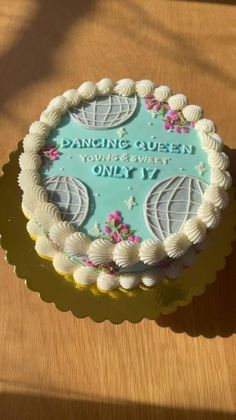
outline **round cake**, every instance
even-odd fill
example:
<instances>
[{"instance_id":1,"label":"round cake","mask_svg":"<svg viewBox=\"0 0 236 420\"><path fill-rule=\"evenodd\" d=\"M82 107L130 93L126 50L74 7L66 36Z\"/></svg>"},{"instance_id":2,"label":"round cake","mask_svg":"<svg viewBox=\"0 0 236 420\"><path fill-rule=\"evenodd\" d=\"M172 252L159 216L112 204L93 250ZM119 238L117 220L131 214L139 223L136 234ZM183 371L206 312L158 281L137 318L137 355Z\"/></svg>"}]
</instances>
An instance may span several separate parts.
<instances>
[{"instance_id":1,"label":"round cake","mask_svg":"<svg viewBox=\"0 0 236 420\"><path fill-rule=\"evenodd\" d=\"M204 248L205 238L209 230L216 228L220 220L220 210L227 206L228 200L227 190L231 184L231 177L227 170L229 163L228 156L222 151L223 145L221 137L217 134L214 122L204 117L202 107L190 104L187 97L181 93L173 94L168 86L156 84L149 80L135 81L126 78L114 83L106 77L97 83L86 81L77 89L71 89L52 99L37 121L32 123L23 141L24 152L20 155L19 162L21 170L18 181L23 192L22 209L28 219L27 230L35 241L35 249L41 257L51 259L55 270L65 276L70 275L76 285L87 286L96 283L98 288L104 291L120 288L127 290L143 285L151 288L165 278L173 279L180 276L183 269L193 263L198 252Z\"/></svg>"}]
</instances>

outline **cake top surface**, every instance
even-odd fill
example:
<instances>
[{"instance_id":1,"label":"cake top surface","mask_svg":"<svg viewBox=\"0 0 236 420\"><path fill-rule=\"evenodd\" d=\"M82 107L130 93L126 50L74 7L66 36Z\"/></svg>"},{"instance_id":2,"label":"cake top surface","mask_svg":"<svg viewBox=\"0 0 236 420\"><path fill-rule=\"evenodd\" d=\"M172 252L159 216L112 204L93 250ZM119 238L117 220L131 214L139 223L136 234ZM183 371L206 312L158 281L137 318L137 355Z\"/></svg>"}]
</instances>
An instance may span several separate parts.
<instances>
[{"instance_id":1,"label":"cake top surface","mask_svg":"<svg viewBox=\"0 0 236 420\"><path fill-rule=\"evenodd\" d=\"M137 82L124 78L115 84L109 79L102 79L99 83L85 82L77 89L72 89L53 99L46 110L41 114L40 121L33 123L24 141L24 152L20 158L21 171L19 182L24 192L23 203L27 214L33 217L45 233L63 249L67 236L74 235L77 252L73 255L81 262L85 255L95 264L106 264L112 261L119 267L127 267L141 262L151 266L166 257L176 258L184 254L190 246L203 240L208 228L215 227L219 219L219 209L227 204L226 190L230 185L231 179L227 170L228 158L222 151L222 141L213 122L203 117L203 110L198 105L188 105L188 98L182 94L173 94L168 86L159 86L148 80ZM84 252L79 251L79 243L84 245ZM72 244L66 247L69 253Z\"/></svg>"}]
</instances>

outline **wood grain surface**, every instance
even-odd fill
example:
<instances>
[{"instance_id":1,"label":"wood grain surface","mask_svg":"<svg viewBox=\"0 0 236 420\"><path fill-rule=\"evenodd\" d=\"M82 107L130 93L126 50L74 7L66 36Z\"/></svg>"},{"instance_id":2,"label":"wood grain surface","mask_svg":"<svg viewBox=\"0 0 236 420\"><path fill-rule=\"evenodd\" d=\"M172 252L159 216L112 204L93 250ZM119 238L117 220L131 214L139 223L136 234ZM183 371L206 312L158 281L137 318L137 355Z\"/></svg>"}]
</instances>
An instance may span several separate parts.
<instances>
[{"instance_id":1,"label":"wood grain surface","mask_svg":"<svg viewBox=\"0 0 236 420\"><path fill-rule=\"evenodd\" d=\"M69 313L59 312L54 305L42 302L37 295L26 288L23 281L17 278L1 250L0 261L0 420L77 419L166 419L219 420L236 418L236 304L236 272L235 265L236 247L227 261L226 268L218 274L217 281L207 288L205 295L194 299L191 304L168 316L162 316L155 322L145 320L135 326L126 322L118 326L108 323L96 324L89 319L78 320ZM49 99L69 88L78 86L83 80L96 80L109 75L114 81L127 76L137 80L147 78L172 87L175 92L182 92L191 98L191 102L202 105L209 117L216 121L232 161L232 173L236 173L235 100L236 72L235 29L236 9L234 1L103 0L0 0L0 39L0 164L6 162L10 153L25 134L30 123L37 118Z\"/></svg>"}]
</instances>

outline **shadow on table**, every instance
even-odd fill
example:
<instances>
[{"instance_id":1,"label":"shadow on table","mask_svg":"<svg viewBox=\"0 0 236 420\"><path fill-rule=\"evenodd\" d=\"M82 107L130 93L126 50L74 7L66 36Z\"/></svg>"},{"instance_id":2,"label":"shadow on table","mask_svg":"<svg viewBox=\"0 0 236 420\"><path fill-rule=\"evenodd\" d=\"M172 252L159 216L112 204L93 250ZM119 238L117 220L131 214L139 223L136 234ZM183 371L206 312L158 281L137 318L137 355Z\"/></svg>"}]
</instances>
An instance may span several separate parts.
<instances>
[{"instance_id":1,"label":"shadow on table","mask_svg":"<svg viewBox=\"0 0 236 420\"><path fill-rule=\"evenodd\" d=\"M64 39L67 33L75 22L81 20L86 16L93 12L95 5L95 0L71 0L67 3L60 1L55 2L46 0L36 1L37 8L34 16L29 16L27 23L18 32L15 41L12 46L3 53L0 57L1 72L7 76L0 78L0 102L2 107L12 96L16 96L21 90L50 76L54 69L54 56ZM16 7L14 11L14 19L20 16L21 11ZM7 18L12 19L11 15Z\"/></svg>"},{"instance_id":2,"label":"shadow on table","mask_svg":"<svg viewBox=\"0 0 236 420\"><path fill-rule=\"evenodd\" d=\"M69 399L64 399L48 396L40 396L5 393L0 394L0 395L0 402L1 420L15 420L20 418L22 420L43 420L47 419L54 420L70 420L74 419L89 420L113 420L128 419L141 420L145 419L150 420L154 419L163 420L188 420L191 418L195 420L231 420L235 419L235 414L221 411L214 411L163 407L155 405L140 404L127 402L114 402L92 401Z\"/></svg>"},{"instance_id":3,"label":"shadow on table","mask_svg":"<svg viewBox=\"0 0 236 420\"><path fill-rule=\"evenodd\" d=\"M132 40L134 39L137 46L147 45L153 55L170 60L170 64L181 65L181 72L184 79L187 69L192 68L192 74L196 72L200 72L204 80L204 75L231 87L235 85L236 81L235 75L228 71L226 67L222 68L222 64L218 65L217 60L212 60L209 54L204 54L202 48L198 49L198 37L201 38L201 34L188 36L180 31L176 32L171 24L171 17L168 24L159 16L157 4L159 2L154 3L156 7L154 13L150 13L149 8L145 8L145 2L135 2L132 0L125 0L125 7L129 16L129 24L122 26L122 35L126 38ZM228 46L232 43L232 49L234 41L233 35L229 36L225 33L225 37L215 32L216 41L219 45L223 43ZM105 22L107 30L118 32L120 29L115 15ZM150 32L139 30L137 32L137 22L141 19L145 22L148 28L150 28ZM176 12L176 20L178 21L179 17L178 4L182 0L174 0L165 3L170 4L170 10L175 4ZM147 72L146 76L151 75L154 70L156 75L156 69L152 68L152 61L147 68ZM144 77L139 72L138 65L135 71L138 77ZM183 65L187 59L188 67ZM159 77L162 77L162 72L160 72ZM222 4L226 3L222 0ZM187 5L188 0L185 0Z\"/></svg>"},{"instance_id":4,"label":"shadow on table","mask_svg":"<svg viewBox=\"0 0 236 420\"><path fill-rule=\"evenodd\" d=\"M190 305L184 307L180 307L172 314L160 316L157 321L158 326L167 327L174 331L180 333L184 332L191 336L197 336L202 335L208 338L217 336L226 337L236 333L236 306L235 302L236 290L236 242L232 242L232 252L230 256L226 258L225 268L217 273L216 281L212 284L207 286L206 291L202 296L195 297ZM234 188L236 185L236 150L225 146L225 151L229 156L231 163L230 171L233 178Z\"/></svg>"},{"instance_id":5,"label":"shadow on table","mask_svg":"<svg viewBox=\"0 0 236 420\"><path fill-rule=\"evenodd\" d=\"M180 1L185 1L187 2L192 1L200 3L211 3L215 4L232 5L236 5L236 0L182 0Z\"/></svg>"}]
</instances>

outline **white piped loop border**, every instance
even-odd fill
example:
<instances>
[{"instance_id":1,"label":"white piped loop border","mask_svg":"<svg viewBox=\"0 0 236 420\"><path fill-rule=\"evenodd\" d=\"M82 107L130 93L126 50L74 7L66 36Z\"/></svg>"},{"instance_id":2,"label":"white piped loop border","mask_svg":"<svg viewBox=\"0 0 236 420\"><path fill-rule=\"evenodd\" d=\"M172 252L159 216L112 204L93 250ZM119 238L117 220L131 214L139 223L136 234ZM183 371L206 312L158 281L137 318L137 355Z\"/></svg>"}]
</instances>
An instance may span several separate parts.
<instances>
[{"instance_id":1,"label":"white piped loop border","mask_svg":"<svg viewBox=\"0 0 236 420\"><path fill-rule=\"evenodd\" d=\"M136 94L141 97L153 95L160 90L172 108L182 112L187 122L196 122L195 127L199 132L202 146L208 155L208 161L211 171L211 183L204 193L203 204L208 203L218 215L220 209L227 205L228 197L226 191L231 186L231 177L227 171L229 160L222 151L222 140L216 132L215 123L203 117L203 112L200 106L188 104L187 96L180 94L172 95L169 86L161 86L158 91L158 85L149 80L135 81L131 79L122 79L115 83L109 78L105 78L96 83L89 81L85 82L77 89L71 89L56 97L51 100L46 110L41 113L40 120L32 123L24 140L25 151L19 158L21 170L20 179L20 187L27 196L27 204L32 204L32 209L48 205L48 201L43 202L40 195L36 196L33 186L38 186L39 180L35 173L39 168L41 160L39 152L40 144L44 144L50 130L58 125L62 117L69 108L79 104L82 100L90 100L97 95L104 95L112 93L122 96L129 96ZM121 267L126 267L133 263L145 260L147 264L152 264L155 259L156 243L148 252L152 257L147 259L147 249L141 245L130 244L124 247L119 244L104 243L102 239L102 249L99 245L99 240L92 241L88 238L89 244L88 253L94 261L108 262L113 260L114 256L117 264ZM198 222L192 223L186 222L181 232L169 236L163 243L164 253L173 258L178 258L188 252L192 244L202 240L210 221L208 216L207 220L201 217L201 211L198 216ZM41 256L53 257L55 269L63 273L63 260L65 264L64 275L73 268L71 274L76 271L75 281L78 281L79 264L68 261L68 256L57 250L49 241L41 240L44 235L43 226L39 227L34 219L34 210L28 209L31 219L28 225L28 230L32 235L39 234L36 244L36 250ZM146 273L140 276L140 281L149 286L156 284L152 272L150 276ZM132 277L123 277L121 282L122 287L127 283L127 288L136 287L137 280L132 281ZM27 187L28 182L23 182L26 174L31 186L30 191ZM118 283L114 280L111 287L118 287ZM83 269L83 280L88 270ZM101 273L99 283L104 284ZM91 284L91 275L89 279L86 284ZM109 247L108 258L105 254ZM55 230L55 222L52 218L52 222ZM25 202L22 207L27 210ZM51 226L46 225L49 232ZM125 255L125 247L129 256Z\"/></svg>"}]
</instances>

